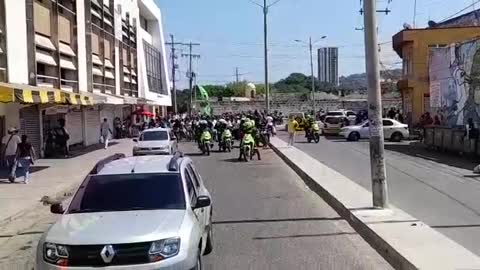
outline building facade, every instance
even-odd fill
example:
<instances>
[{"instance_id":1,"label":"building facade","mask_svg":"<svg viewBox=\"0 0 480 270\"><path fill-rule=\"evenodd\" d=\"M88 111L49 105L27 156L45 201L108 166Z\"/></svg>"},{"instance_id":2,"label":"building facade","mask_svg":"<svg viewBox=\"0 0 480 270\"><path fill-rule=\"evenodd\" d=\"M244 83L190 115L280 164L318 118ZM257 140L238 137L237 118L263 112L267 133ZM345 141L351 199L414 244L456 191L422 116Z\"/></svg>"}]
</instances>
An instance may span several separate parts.
<instances>
[{"instance_id":1,"label":"building facade","mask_svg":"<svg viewBox=\"0 0 480 270\"><path fill-rule=\"evenodd\" d=\"M58 124L58 119L65 119L67 129L71 135L69 145L87 146L98 142L99 126L102 119L106 118L114 131L114 120L126 121L135 124L148 120L143 115L156 114L162 116L166 114L166 107L171 106L170 89L165 51L161 13L159 7L151 0L0 0L0 101L0 135L4 135L7 127L19 127L22 133L27 134L39 153L45 152L45 144L51 132Z\"/></svg>"},{"instance_id":2,"label":"building facade","mask_svg":"<svg viewBox=\"0 0 480 270\"><path fill-rule=\"evenodd\" d=\"M445 27L418 29L405 29L393 36L393 48L402 59L403 65L403 78L398 81L397 85L402 94L403 104L403 110L409 124L412 125L418 123L422 114L429 112L434 116L437 111L433 111L430 105L430 89L429 66L430 52L435 48L441 48L449 46L454 43L458 43L478 37L480 32L480 27L475 26Z\"/></svg>"},{"instance_id":3,"label":"building facade","mask_svg":"<svg viewBox=\"0 0 480 270\"><path fill-rule=\"evenodd\" d=\"M329 83L336 86L339 84L338 73L338 48L334 47L327 47L323 48L318 48L318 77L320 82L324 82Z\"/></svg>"}]
</instances>

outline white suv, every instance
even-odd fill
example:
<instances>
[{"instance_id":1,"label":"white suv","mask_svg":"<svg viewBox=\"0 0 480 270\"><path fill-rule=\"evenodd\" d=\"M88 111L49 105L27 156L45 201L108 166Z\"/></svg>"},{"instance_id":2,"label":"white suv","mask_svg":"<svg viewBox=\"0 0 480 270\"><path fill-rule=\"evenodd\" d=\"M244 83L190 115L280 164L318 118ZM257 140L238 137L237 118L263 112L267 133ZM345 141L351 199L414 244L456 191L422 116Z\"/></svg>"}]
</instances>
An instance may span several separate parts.
<instances>
[{"instance_id":1,"label":"white suv","mask_svg":"<svg viewBox=\"0 0 480 270\"><path fill-rule=\"evenodd\" d=\"M37 248L36 269L121 269L202 269L202 255L211 253L213 247L211 205L210 196L192 162L188 157L177 154L173 156L160 156L126 157L119 155L115 158L110 157L98 164L80 186L68 206L64 209L60 203L51 206L51 212L64 214L42 235Z\"/></svg>"}]
</instances>

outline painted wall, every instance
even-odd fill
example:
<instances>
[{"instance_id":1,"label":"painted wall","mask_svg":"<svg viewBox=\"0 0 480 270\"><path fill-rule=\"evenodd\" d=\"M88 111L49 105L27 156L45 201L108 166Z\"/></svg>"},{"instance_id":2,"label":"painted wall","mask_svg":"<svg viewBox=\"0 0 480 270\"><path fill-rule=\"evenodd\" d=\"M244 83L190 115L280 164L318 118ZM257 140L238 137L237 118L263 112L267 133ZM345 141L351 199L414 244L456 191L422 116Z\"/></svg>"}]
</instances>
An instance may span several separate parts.
<instances>
[{"instance_id":1,"label":"painted wall","mask_svg":"<svg viewBox=\"0 0 480 270\"><path fill-rule=\"evenodd\" d=\"M443 116L444 124L451 127L458 126L464 126L471 117L476 124L480 124L480 40L473 40L444 48L432 49L430 55L430 92L432 111L435 115Z\"/></svg>"},{"instance_id":2,"label":"painted wall","mask_svg":"<svg viewBox=\"0 0 480 270\"><path fill-rule=\"evenodd\" d=\"M396 34L393 38L393 47L402 59L405 57L403 47L409 46L413 52L411 61L413 66L412 75L405 77L403 81L399 82L399 88L405 96L411 97L412 119L414 123L418 122L419 118L425 111L425 104L428 104L429 94L429 59L430 45L442 44L447 45L472 39L480 35L480 27L465 27L461 28L418 29L404 30Z\"/></svg>"},{"instance_id":3,"label":"painted wall","mask_svg":"<svg viewBox=\"0 0 480 270\"><path fill-rule=\"evenodd\" d=\"M28 84L28 67L27 44L26 13L26 5L25 1L13 0L5 0L5 8L7 35L6 47L8 52L7 56L8 70L8 78L10 83L21 83Z\"/></svg>"}]
</instances>

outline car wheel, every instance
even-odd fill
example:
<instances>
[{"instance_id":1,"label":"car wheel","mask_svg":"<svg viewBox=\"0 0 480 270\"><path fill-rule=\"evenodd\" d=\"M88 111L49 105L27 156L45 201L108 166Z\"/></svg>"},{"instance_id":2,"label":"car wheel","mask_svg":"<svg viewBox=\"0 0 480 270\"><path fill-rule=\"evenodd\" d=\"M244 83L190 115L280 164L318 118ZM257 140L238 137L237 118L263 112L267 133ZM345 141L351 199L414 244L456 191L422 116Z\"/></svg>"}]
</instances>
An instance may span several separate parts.
<instances>
[{"instance_id":1,"label":"car wheel","mask_svg":"<svg viewBox=\"0 0 480 270\"><path fill-rule=\"evenodd\" d=\"M199 250L197 257L197 261L195 267L190 270L202 270L203 268L202 258Z\"/></svg>"},{"instance_id":2,"label":"car wheel","mask_svg":"<svg viewBox=\"0 0 480 270\"><path fill-rule=\"evenodd\" d=\"M400 133L398 132L394 132L396 133L392 134L391 139L391 141L396 142L401 142L403 138L403 135Z\"/></svg>"},{"instance_id":3,"label":"car wheel","mask_svg":"<svg viewBox=\"0 0 480 270\"><path fill-rule=\"evenodd\" d=\"M211 223L210 226L206 242L206 246L203 255L207 255L211 253L213 250L213 226Z\"/></svg>"},{"instance_id":4,"label":"car wheel","mask_svg":"<svg viewBox=\"0 0 480 270\"><path fill-rule=\"evenodd\" d=\"M357 141L361 138L360 137L359 133L355 132L353 132L349 134L348 139L350 141Z\"/></svg>"}]
</instances>

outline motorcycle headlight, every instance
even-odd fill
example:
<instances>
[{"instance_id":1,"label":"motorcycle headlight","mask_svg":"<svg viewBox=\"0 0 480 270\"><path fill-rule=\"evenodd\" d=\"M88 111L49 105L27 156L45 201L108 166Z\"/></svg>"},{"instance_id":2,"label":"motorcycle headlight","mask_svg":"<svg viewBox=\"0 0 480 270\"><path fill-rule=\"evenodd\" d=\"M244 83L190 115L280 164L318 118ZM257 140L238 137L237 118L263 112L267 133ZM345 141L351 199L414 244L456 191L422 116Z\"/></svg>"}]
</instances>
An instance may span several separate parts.
<instances>
[{"instance_id":1,"label":"motorcycle headlight","mask_svg":"<svg viewBox=\"0 0 480 270\"><path fill-rule=\"evenodd\" d=\"M67 266L68 264L68 259L69 255L67 247L63 245L59 245L51 243L45 243L44 246L44 250L43 254L44 256L44 260L50 263L51 263L62 266Z\"/></svg>"},{"instance_id":2,"label":"motorcycle headlight","mask_svg":"<svg viewBox=\"0 0 480 270\"><path fill-rule=\"evenodd\" d=\"M158 261L175 256L179 253L180 247L180 238L168 238L170 239L165 239L153 242L152 243L149 252L151 262L152 261Z\"/></svg>"}]
</instances>

